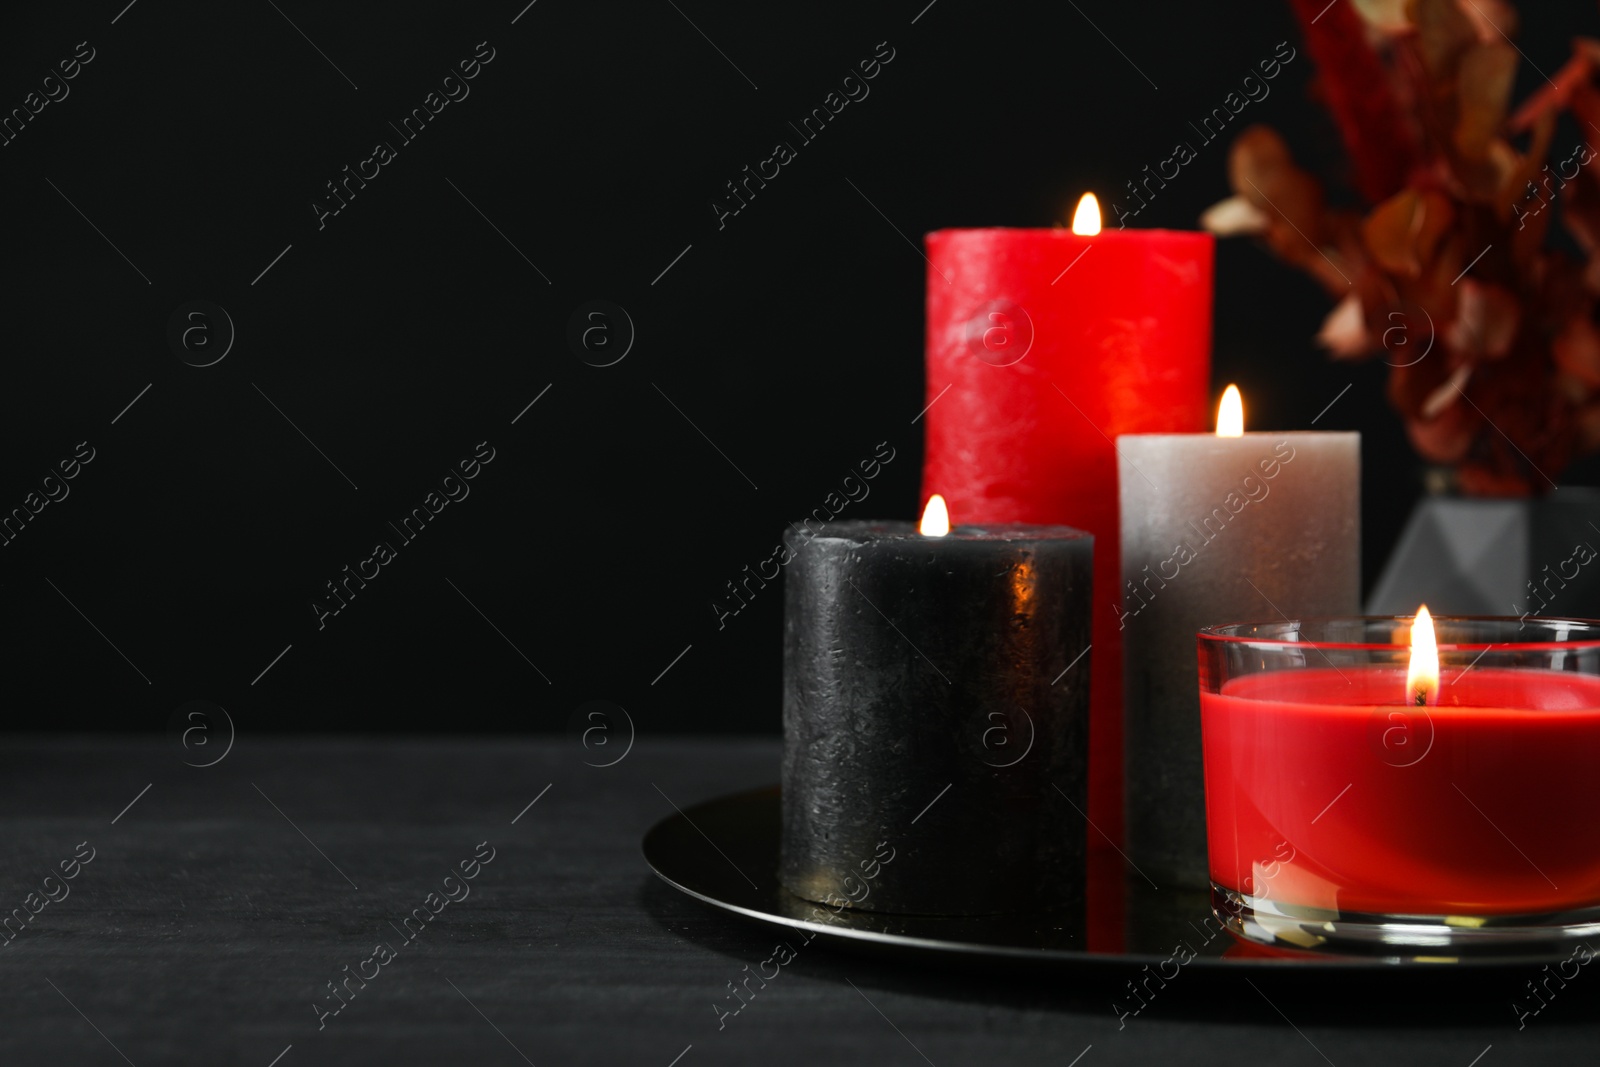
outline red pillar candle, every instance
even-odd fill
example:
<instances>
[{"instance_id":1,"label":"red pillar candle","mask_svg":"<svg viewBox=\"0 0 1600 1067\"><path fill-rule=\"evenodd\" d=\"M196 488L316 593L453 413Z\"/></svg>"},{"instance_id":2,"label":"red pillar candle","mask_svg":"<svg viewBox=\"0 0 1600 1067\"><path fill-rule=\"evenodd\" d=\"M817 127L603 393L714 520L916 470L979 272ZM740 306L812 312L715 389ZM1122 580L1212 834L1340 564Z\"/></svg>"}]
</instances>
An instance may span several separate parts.
<instances>
[{"instance_id":1,"label":"red pillar candle","mask_svg":"<svg viewBox=\"0 0 1600 1067\"><path fill-rule=\"evenodd\" d=\"M1198 232L1116 230L1085 235L1067 228L941 230L927 235L926 438L923 496L941 492L954 512L970 523L1069 524L1095 534L1088 816L1105 834L1120 839L1122 798L1121 645L1116 607L1120 582L1117 469L1113 440L1120 434L1198 432L1208 429L1213 239Z\"/></svg>"}]
</instances>

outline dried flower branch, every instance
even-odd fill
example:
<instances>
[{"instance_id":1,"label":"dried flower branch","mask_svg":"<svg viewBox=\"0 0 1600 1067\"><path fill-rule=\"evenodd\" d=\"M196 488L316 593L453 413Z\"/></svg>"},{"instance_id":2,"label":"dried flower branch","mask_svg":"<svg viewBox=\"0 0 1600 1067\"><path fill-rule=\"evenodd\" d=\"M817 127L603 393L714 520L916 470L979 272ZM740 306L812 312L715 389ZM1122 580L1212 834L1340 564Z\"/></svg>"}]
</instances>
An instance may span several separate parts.
<instances>
[{"instance_id":1,"label":"dried flower branch","mask_svg":"<svg viewBox=\"0 0 1600 1067\"><path fill-rule=\"evenodd\" d=\"M1214 233L1257 235L1280 258L1312 275L1338 300L1317 338L1337 359L1384 357L1392 368L1388 393L1420 455L1455 467L1462 490L1487 496L1538 493L1576 456L1600 449L1600 329L1595 314L1600 285L1600 167L1591 167L1600 134L1600 42L1580 38L1569 63L1511 114L1511 90L1520 57L1510 41L1516 30L1516 12L1501 0L1356 0L1327 7L1322 0L1291 0L1318 71L1318 87L1345 142L1355 187L1370 204L1365 212L1328 207L1320 181L1297 166L1281 136L1262 125L1244 130L1230 148L1229 177L1236 196L1208 210L1201 222ZM1577 119L1582 141L1550 158L1556 119L1563 112ZM1546 245L1548 230L1556 219L1584 254L1581 261Z\"/></svg>"}]
</instances>

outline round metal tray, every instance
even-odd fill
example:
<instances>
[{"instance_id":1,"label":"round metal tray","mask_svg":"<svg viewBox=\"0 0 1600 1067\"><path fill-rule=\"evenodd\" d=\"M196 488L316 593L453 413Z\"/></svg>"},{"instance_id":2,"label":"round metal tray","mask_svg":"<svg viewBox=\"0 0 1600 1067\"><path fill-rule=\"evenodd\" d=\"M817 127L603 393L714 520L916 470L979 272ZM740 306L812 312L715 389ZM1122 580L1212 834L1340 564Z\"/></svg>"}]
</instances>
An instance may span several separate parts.
<instances>
[{"instance_id":1,"label":"round metal tray","mask_svg":"<svg viewBox=\"0 0 1600 1067\"><path fill-rule=\"evenodd\" d=\"M642 842L643 856L660 879L687 895L745 918L845 944L927 958L929 954L1016 963L1210 968L1321 972L1405 968L1456 970L1538 965L1564 958L1568 951L1530 947L1483 956L1348 955L1274 948L1238 940L1220 928L1205 891L1153 886L1129 870L1121 855L1108 849L1091 850L1086 907L1081 915L1063 911L976 917L901 915L819 905L789 893L777 880L780 825L779 789L775 786L711 800L668 817L649 829Z\"/></svg>"}]
</instances>

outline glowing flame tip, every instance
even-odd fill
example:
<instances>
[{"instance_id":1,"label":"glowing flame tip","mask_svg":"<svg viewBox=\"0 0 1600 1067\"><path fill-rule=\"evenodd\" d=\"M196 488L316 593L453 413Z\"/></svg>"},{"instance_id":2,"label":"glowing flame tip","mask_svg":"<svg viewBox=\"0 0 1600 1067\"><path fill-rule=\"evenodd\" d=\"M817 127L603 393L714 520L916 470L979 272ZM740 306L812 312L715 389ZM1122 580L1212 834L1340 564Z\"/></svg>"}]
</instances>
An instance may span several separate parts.
<instances>
[{"instance_id":1,"label":"glowing flame tip","mask_svg":"<svg viewBox=\"0 0 1600 1067\"><path fill-rule=\"evenodd\" d=\"M948 534L950 527L947 504L941 494L934 493L927 501L919 527L919 532L926 536L944 536Z\"/></svg>"},{"instance_id":2,"label":"glowing flame tip","mask_svg":"<svg viewBox=\"0 0 1600 1067\"><path fill-rule=\"evenodd\" d=\"M1218 409L1216 427L1216 437L1242 437L1244 433L1244 420L1242 398L1236 385L1230 384L1223 393Z\"/></svg>"},{"instance_id":3,"label":"glowing flame tip","mask_svg":"<svg viewBox=\"0 0 1600 1067\"><path fill-rule=\"evenodd\" d=\"M1101 232L1101 214L1097 199L1092 192L1086 192L1080 199L1076 208L1070 228L1075 235L1094 236Z\"/></svg>"}]
</instances>

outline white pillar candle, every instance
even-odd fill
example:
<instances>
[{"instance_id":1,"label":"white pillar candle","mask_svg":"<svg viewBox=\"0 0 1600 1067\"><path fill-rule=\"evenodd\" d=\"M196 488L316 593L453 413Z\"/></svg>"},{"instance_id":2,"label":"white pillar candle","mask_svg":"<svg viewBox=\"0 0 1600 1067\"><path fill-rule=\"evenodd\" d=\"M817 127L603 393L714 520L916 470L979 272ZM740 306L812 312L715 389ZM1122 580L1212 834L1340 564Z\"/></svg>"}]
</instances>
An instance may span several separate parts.
<instances>
[{"instance_id":1,"label":"white pillar candle","mask_svg":"<svg viewBox=\"0 0 1600 1067\"><path fill-rule=\"evenodd\" d=\"M1119 616L1124 641L1126 838L1130 860L1154 880L1201 888L1208 884L1196 641L1200 626L1359 612L1359 434L1342 432L1242 433L1242 412L1237 427L1224 426L1226 410L1219 414L1219 434L1147 434L1118 436L1122 564Z\"/></svg>"}]
</instances>

